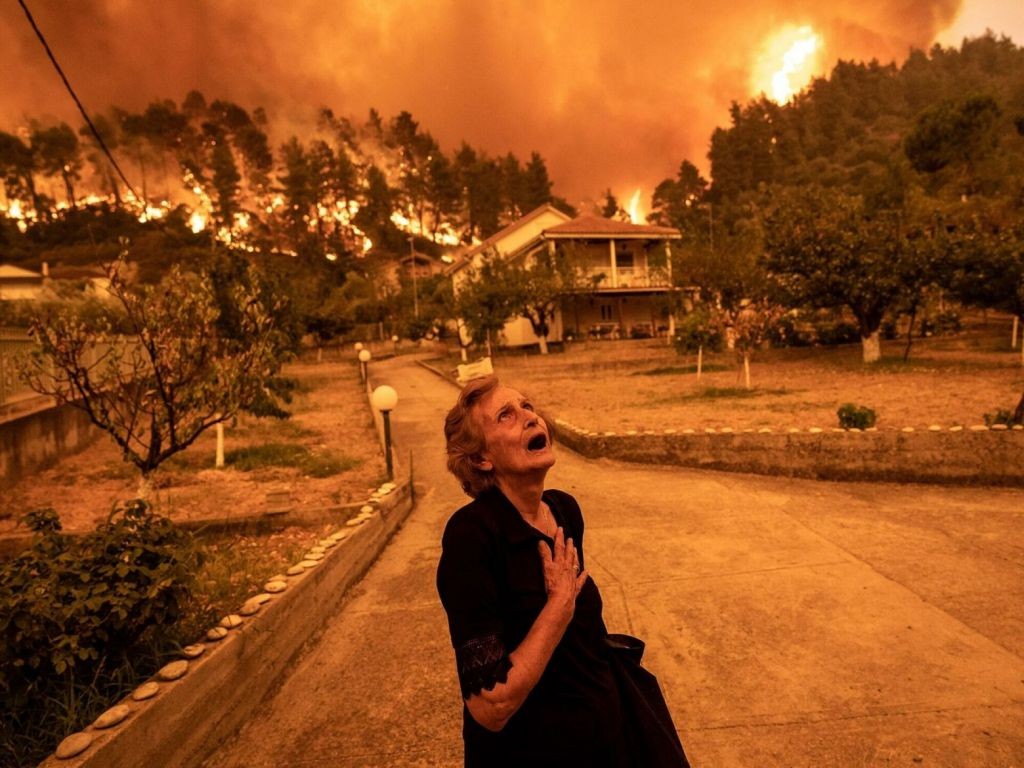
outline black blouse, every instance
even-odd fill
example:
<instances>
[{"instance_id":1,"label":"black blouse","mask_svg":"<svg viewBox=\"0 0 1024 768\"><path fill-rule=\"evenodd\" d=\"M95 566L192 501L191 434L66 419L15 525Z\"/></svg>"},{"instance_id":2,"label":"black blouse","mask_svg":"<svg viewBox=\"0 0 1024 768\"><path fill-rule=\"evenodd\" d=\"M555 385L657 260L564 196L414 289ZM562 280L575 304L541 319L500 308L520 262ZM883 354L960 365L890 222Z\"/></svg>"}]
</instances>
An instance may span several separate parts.
<instances>
[{"instance_id":1,"label":"black blouse","mask_svg":"<svg viewBox=\"0 0 1024 768\"><path fill-rule=\"evenodd\" d=\"M437 577L438 592L447 614L463 698L506 681L511 662L508 655L522 642L547 600L537 541L554 542L526 522L499 489L492 489L456 512L446 525ZM494 733L480 726L463 706L465 766L615 766L628 764L623 742L621 704L606 649L601 596L592 578L587 580L578 597L573 618L536 687L500 732ZM577 547L581 568L585 567L583 547L584 526L580 508L572 495L549 489L542 494L556 520Z\"/></svg>"}]
</instances>

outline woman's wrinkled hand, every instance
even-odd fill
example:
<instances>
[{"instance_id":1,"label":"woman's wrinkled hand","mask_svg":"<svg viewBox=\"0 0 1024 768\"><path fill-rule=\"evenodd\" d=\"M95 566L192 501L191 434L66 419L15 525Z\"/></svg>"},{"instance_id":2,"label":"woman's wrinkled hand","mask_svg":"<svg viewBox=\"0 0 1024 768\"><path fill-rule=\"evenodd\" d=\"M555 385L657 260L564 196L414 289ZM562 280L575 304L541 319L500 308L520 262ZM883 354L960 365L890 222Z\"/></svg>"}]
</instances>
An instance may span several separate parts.
<instances>
[{"instance_id":1,"label":"woman's wrinkled hand","mask_svg":"<svg viewBox=\"0 0 1024 768\"><path fill-rule=\"evenodd\" d=\"M538 542L548 602L563 612L567 620L572 619L576 599L588 576L585 570L581 570L578 561L578 554L571 537L566 539L562 528L558 526L554 539L553 550L543 541Z\"/></svg>"}]
</instances>

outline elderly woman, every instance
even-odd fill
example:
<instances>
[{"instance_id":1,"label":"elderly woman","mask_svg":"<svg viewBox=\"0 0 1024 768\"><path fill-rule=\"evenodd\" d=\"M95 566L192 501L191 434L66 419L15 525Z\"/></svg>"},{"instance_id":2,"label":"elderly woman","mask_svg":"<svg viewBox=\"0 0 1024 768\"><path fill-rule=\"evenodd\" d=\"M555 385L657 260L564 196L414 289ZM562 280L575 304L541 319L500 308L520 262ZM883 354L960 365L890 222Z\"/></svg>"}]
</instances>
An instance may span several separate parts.
<instances>
[{"instance_id":1,"label":"elderly woman","mask_svg":"<svg viewBox=\"0 0 1024 768\"><path fill-rule=\"evenodd\" d=\"M624 701L614 655L603 620L601 595L584 568L584 523L579 506L570 494L544 488L546 474L555 462L550 429L528 398L491 376L469 382L445 420L448 466L473 501L452 514L443 536L436 584L448 618L462 693L466 766L553 766L568 767L654 765L687 765L669 718L669 758L653 758L650 753L665 752L663 745L638 756L633 702Z\"/></svg>"}]
</instances>

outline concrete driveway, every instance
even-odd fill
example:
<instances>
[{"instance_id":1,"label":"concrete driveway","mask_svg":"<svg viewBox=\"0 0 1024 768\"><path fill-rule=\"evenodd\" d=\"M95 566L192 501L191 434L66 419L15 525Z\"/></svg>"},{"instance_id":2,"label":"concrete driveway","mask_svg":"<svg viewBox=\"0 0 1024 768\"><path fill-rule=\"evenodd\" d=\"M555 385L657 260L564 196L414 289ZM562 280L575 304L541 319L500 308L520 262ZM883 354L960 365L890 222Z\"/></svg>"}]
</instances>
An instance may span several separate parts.
<instances>
[{"instance_id":1,"label":"concrete driveway","mask_svg":"<svg viewBox=\"0 0 1024 768\"><path fill-rule=\"evenodd\" d=\"M603 594L608 627L647 639L647 665L661 680L687 752L695 766L1024 766L1024 491L901 485L828 483L591 461L562 450L548 483L577 495L587 520L587 565ZM262 713L207 763L214 766L461 766L461 706L443 612L437 601L433 576L446 517L465 500L443 468L441 421L456 395L454 388L404 358L374 365L377 378L396 387L401 399L393 418L405 468L413 455L417 480L429 488L416 510L336 616L332 616Z\"/></svg>"}]
</instances>

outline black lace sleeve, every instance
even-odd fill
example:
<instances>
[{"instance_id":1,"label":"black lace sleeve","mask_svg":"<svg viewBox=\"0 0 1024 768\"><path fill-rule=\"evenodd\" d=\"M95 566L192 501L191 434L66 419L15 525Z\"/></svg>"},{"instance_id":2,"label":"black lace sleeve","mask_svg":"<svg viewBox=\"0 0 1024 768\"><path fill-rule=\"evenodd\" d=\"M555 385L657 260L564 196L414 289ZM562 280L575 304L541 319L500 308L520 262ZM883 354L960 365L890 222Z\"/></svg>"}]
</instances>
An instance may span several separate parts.
<instances>
[{"instance_id":1,"label":"black lace sleeve","mask_svg":"<svg viewBox=\"0 0 1024 768\"><path fill-rule=\"evenodd\" d=\"M503 639L505 635L497 581L495 544L484 527L471 518L457 513L448 524L442 542L442 551L437 574L438 592L446 612L462 696L466 698L484 689L491 690L495 684L506 682L511 663Z\"/></svg>"},{"instance_id":2,"label":"black lace sleeve","mask_svg":"<svg viewBox=\"0 0 1024 768\"><path fill-rule=\"evenodd\" d=\"M491 690L498 683L505 683L512 664L501 638L495 634L489 634L482 637L471 639L456 649L456 659L459 679L463 698L466 699L484 689Z\"/></svg>"}]
</instances>

